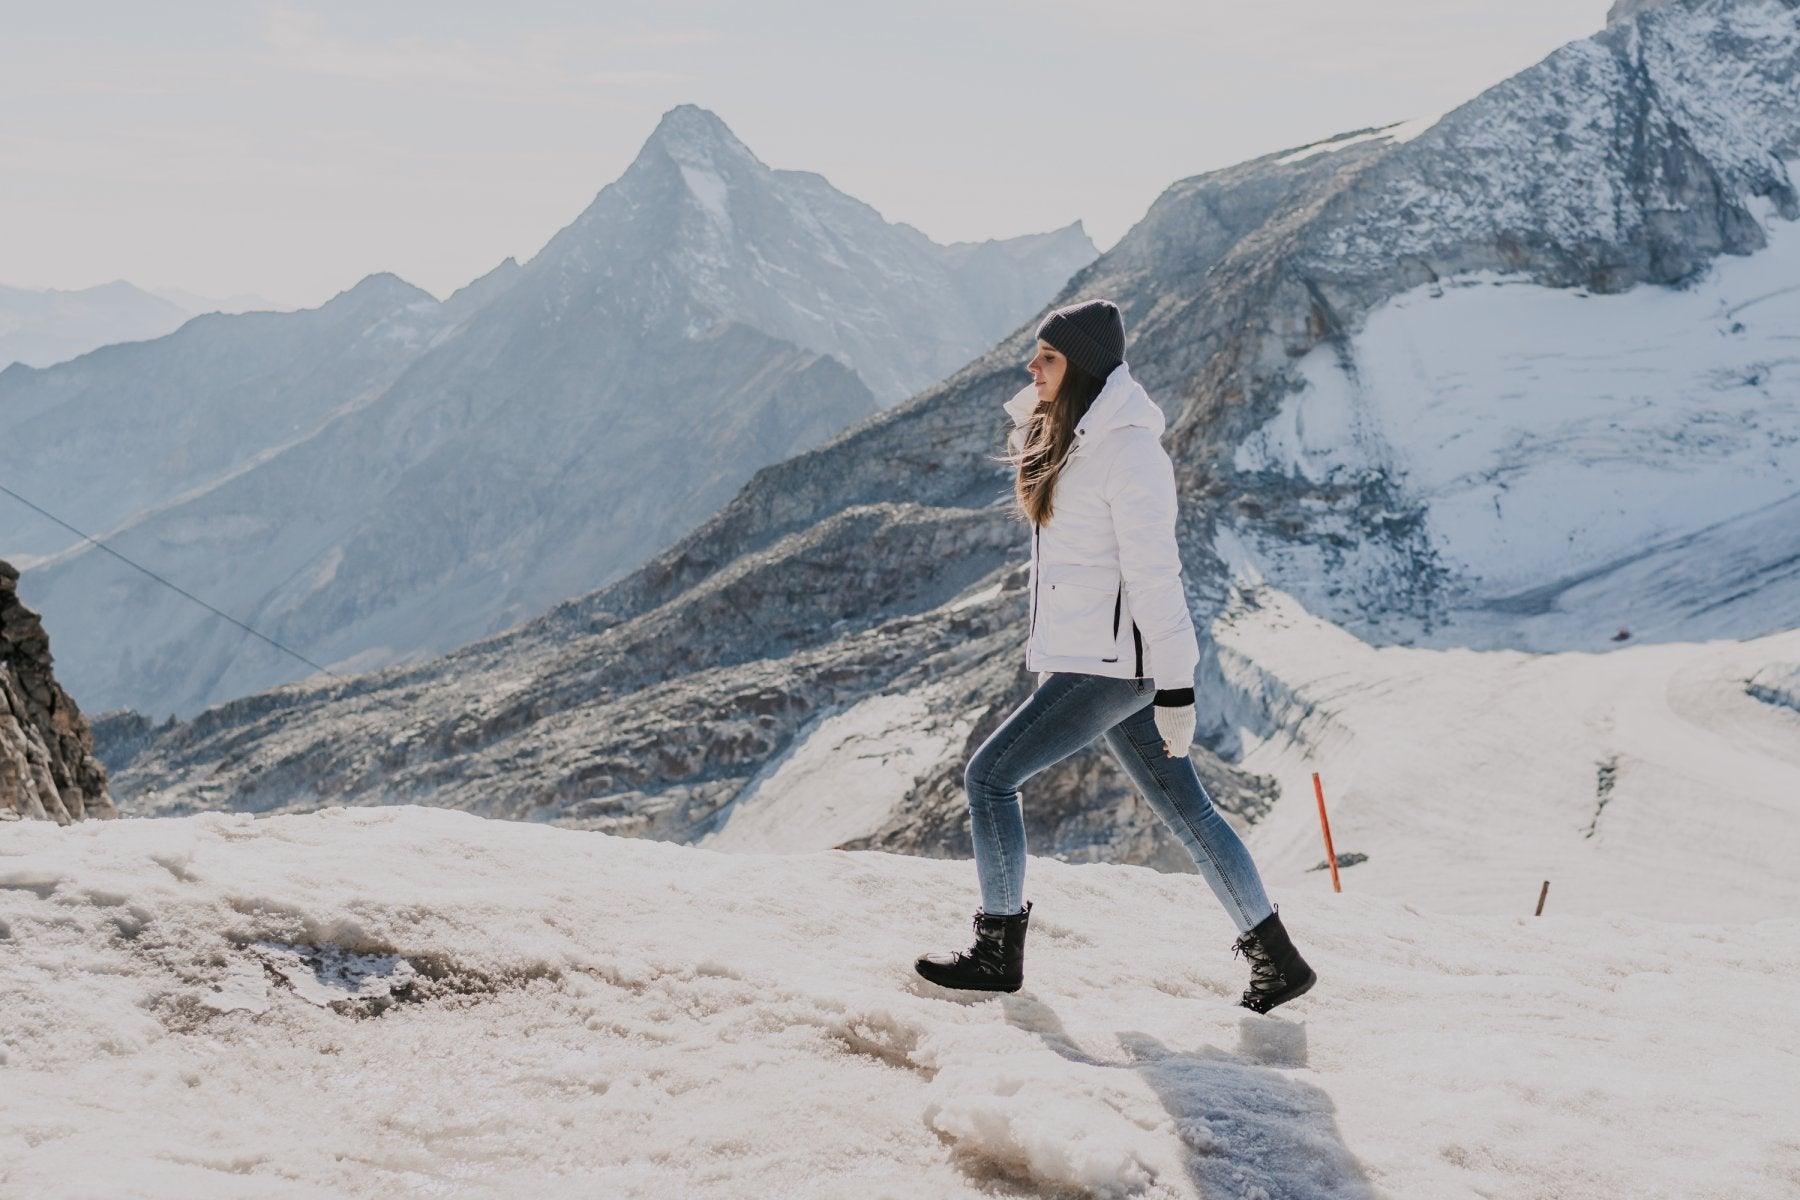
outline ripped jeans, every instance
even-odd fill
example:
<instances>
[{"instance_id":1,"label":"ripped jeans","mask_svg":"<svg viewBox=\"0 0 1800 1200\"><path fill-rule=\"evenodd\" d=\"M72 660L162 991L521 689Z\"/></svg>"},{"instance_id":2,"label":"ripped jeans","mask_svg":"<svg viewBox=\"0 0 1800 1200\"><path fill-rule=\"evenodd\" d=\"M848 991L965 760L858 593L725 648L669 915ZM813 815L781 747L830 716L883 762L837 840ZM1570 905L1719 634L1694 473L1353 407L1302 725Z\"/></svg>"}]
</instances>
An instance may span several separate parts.
<instances>
[{"instance_id":1,"label":"ripped jeans","mask_svg":"<svg viewBox=\"0 0 1800 1200\"><path fill-rule=\"evenodd\" d=\"M1023 781L1081 749L1099 735L1151 807L1184 845L1199 871L1242 934L1273 912L1256 868L1239 836L1215 809L1188 757L1167 756L1153 716L1154 681L1056 671L982 743L970 758L964 773L983 911L997 915L1020 912L1026 851L1019 787Z\"/></svg>"}]
</instances>

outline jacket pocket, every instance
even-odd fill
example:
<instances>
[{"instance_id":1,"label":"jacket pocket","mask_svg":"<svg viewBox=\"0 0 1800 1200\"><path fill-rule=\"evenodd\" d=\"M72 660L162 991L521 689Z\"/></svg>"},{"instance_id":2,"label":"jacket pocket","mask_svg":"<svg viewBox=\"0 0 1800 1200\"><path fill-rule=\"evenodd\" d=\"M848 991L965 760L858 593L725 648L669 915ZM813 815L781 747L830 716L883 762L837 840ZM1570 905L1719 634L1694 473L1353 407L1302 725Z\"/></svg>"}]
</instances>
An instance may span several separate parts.
<instances>
[{"instance_id":1,"label":"jacket pocket","mask_svg":"<svg viewBox=\"0 0 1800 1200\"><path fill-rule=\"evenodd\" d=\"M1114 639L1112 622L1120 583L1119 571L1112 566L1059 563L1043 563L1039 585L1038 646L1047 655L1102 658L1113 653Z\"/></svg>"}]
</instances>

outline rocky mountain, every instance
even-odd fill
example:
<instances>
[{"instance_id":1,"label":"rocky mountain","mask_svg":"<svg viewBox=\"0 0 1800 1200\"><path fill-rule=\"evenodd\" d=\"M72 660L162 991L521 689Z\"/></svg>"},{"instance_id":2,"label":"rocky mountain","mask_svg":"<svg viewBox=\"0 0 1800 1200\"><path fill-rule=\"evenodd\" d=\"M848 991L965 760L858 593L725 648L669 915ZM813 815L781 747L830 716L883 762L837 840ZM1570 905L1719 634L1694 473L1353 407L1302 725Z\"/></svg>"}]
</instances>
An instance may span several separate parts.
<instances>
[{"instance_id":1,"label":"rocky mountain","mask_svg":"<svg viewBox=\"0 0 1800 1200\"><path fill-rule=\"evenodd\" d=\"M509 261L440 305L391 276L364 282L400 311L386 324L364 324L350 348L300 348L300 322L325 323L339 299L314 313L205 318L238 338L260 320L295 343L278 355L256 342L243 363L193 360L182 336L4 380L0 408L33 420L10 454L35 472L32 486L111 534L107 543L337 675L427 657L505 628L621 576L725 504L756 468L812 447L962 363L1028 314L1095 251L1079 226L1014 241L943 247L836 190L817 174L767 168L711 112L686 104L667 112L630 167L525 265ZM22 586L53 618L68 684L100 705L182 714L311 673L310 667L80 543L31 562ZM45 523L47 543L69 535ZM148 382L126 387L122 370Z\"/></svg>"},{"instance_id":2,"label":"rocky mountain","mask_svg":"<svg viewBox=\"0 0 1800 1200\"><path fill-rule=\"evenodd\" d=\"M1445 751L1490 734L1494 767L1532 747L1536 725L1481 726L1522 685L1520 717L1605 736L1655 671L1559 672L1561 654L1672 668L1653 643L1776 635L1800 613L1800 438L1793 404L1797 197L1788 165L1800 152L1800 14L1789 0L1693 0L1622 18L1433 121L1355 131L1173 184L1116 247L1073 277L1051 303L1109 295L1125 310L1132 368L1165 410L1183 499L1181 536L1196 619L1213 627L1200 670L1203 774L1240 820L1271 814L1280 855L1319 854L1305 809L1277 799L1299 765L1328 757L1340 800L1377 831L1422 818L1391 798L1423 794L1434 820L1416 831L1408 860L1461 868L1469 830L1440 802L1447 789L1493 783L1375 750L1422 735ZM115 763L131 808L151 812L413 801L663 838L761 847L784 825L786 849L863 845L931 854L968 853L961 771L969 752L1022 698L1026 533L1007 511L1001 403L1021 380L1034 320L948 378L813 449L765 467L708 521L625 578L439 660L244 698L167 729ZM1180 855L1101 750L1091 747L1034 779L1026 814L1034 852L1180 866ZM1600 807L1686 770L1641 737L1611 767L1580 738L1556 753L1557 783L1529 832L1575 864L1592 861ZM1755 733L1775 782L1786 769L1774 705ZM1365 692L1391 702L1364 722L1345 707ZM1535 677L1503 671L1521 648L1546 667ZM1753 704L1741 679L1706 702ZM1598 699L1570 678L1615 680Z\"/></svg>"},{"instance_id":3,"label":"rocky mountain","mask_svg":"<svg viewBox=\"0 0 1800 1200\"><path fill-rule=\"evenodd\" d=\"M0 819L39 818L66 824L74 820L117 816L107 791L107 770L94 754L91 729L76 704L54 679L49 644L38 615L19 601L16 590L17 570L0 560Z\"/></svg>"},{"instance_id":4,"label":"rocky mountain","mask_svg":"<svg viewBox=\"0 0 1800 1200\"><path fill-rule=\"evenodd\" d=\"M158 337L174 330L192 315L191 310L169 299L144 291L121 279L110 283L80 290L32 289L0 285L0 369L18 361L39 368L70 359L103 345Z\"/></svg>"}]
</instances>

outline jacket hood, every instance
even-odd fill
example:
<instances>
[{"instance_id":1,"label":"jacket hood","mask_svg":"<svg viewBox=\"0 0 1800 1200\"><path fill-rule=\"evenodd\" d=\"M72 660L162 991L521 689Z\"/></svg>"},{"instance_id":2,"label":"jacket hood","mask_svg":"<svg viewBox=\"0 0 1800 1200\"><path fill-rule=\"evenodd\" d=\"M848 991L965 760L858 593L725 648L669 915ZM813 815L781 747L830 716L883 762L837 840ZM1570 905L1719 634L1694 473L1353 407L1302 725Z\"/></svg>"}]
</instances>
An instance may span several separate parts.
<instances>
[{"instance_id":1,"label":"jacket hood","mask_svg":"<svg viewBox=\"0 0 1800 1200\"><path fill-rule=\"evenodd\" d=\"M1139 382L1132 378L1127 363L1121 362L1107 377L1102 389L1075 428L1085 446L1110 430L1127 426L1144 426L1160 439L1166 427L1165 415ZM1017 428L1024 426L1037 404L1035 387L1028 383L1002 405Z\"/></svg>"}]
</instances>

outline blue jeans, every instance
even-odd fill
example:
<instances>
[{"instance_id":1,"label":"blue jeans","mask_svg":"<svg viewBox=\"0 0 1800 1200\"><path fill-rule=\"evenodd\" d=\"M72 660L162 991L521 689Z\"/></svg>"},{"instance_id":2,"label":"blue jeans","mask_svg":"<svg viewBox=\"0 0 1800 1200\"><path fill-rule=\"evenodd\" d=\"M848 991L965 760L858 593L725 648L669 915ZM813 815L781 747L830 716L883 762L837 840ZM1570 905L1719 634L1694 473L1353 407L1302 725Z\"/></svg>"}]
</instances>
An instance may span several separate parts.
<instances>
[{"instance_id":1,"label":"blue jeans","mask_svg":"<svg viewBox=\"0 0 1800 1200\"><path fill-rule=\"evenodd\" d=\"M1201 874L1242 933L1273 912L1255 866L1240 838L1214 807L1189 758L1166 755L1153 713L1154 680L1107 677L1081 673L1054 672L973 753L964 772L983 911L1010 915L1022 910L1022 883L1026 859L1024 826L1018 788L1024 780L1079 750L1100 735L1145 799L1185 846Z\"/></svg>"}]
</instances>

